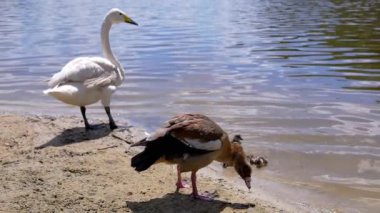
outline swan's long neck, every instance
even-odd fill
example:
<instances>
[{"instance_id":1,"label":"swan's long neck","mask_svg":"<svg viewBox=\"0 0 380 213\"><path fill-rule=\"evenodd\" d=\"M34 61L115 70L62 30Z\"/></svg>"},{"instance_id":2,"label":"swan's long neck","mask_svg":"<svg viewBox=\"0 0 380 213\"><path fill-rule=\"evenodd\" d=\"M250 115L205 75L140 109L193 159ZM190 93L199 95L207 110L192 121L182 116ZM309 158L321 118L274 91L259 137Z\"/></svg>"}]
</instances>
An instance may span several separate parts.
<instances>
[{"instance_id":1,"label":"swan's long neck","mask_svg":"<svg viewBox=\"0 0 380 213\"><path fill-rule=\"evenodd\" d=\"M124 79L124 74L125 76L124 70L120 63L117 59L113 54L110 46L109 37L109 33L112 25L111 21L110 21L106 18L103 23L101 29L101 39L103 51L104 56L109 60L118 68L117 73L119 83L121 84L121 83Z\"/></svg>"}]
</instances>

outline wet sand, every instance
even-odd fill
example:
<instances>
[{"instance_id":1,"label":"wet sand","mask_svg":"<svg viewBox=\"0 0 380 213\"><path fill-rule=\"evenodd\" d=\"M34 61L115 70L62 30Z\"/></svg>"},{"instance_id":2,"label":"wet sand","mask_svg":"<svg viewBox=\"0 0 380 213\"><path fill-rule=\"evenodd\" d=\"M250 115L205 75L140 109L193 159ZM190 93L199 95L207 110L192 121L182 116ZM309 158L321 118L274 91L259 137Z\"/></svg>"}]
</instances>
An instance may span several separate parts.
<instances>
[{"instance_id":1,"label":"wet sand","mask_svg":"<svg viewBox=\"0 0 380 213\"><path fill-rule=\"evenodd\" d=\"M7 212L51 212L55 211L74 212L94 211L115 212L284 212L291 212L300 211L299 207L287 205L271 198L270 194L256 193L254 187L251 193L228 182L221 176L207 175L207 169L203 169L198 181L200 191L207 191L216 195L216 200L212 202L201 201L192 199L189 195L192 189L184 189L175 194L175 185L176 175L174 167L163 164L159 164L142 173L135 172L130 166L130 158L140 150L128 148L130 144L144 137L144 129L125 125L112 133L104 123L95 131L85 131L80 117L60 117L8 114L0 114L0 211ZM98 120L91 123L103 123Z\"/></svg>"}]
</instances>

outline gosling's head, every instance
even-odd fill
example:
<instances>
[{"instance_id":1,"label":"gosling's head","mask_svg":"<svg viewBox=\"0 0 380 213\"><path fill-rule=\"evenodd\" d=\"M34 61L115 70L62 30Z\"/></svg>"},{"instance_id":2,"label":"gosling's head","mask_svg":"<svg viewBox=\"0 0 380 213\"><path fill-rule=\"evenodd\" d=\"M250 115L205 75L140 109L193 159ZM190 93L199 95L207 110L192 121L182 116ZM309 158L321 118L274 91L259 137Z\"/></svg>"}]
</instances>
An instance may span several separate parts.
<instances>
[{"instance_id":1,"label":"gosling's head","mask_svg":"<svg viewBox=\"0 0 380 213\"><path fill-rule=\"evenodd\" d=\"M241 142L243 139L240 134L237 134L236 136L235 134L232 140L232 143L241 143Z\"/></svg>"}]
</instances>

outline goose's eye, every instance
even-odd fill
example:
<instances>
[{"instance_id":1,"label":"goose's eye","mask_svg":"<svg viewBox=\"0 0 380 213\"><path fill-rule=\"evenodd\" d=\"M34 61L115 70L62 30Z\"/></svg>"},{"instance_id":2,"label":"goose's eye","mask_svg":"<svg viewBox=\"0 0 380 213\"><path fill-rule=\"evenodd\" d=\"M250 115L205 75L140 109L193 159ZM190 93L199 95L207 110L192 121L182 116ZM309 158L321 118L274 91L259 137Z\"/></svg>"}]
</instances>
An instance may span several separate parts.
<instances>
[{"instance_id":1,"label":"goose's eye","mask_svg":"<svg viewBox=\"0 0 380 213\"><path fill-rule=\"evenodd\" d=\"M122 13L120 13L118 14L122 16Z\"/></svg>"}]
</instances>

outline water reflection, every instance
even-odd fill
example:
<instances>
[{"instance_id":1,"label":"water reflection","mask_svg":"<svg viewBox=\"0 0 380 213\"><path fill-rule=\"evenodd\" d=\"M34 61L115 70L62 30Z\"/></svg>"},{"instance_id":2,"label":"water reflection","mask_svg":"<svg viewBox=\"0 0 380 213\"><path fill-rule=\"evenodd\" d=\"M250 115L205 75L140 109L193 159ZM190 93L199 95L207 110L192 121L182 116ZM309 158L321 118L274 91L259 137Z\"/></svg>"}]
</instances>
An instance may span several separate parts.
<instances>
[{"instance_id":1,"label":"water reflection","mask_svg":"<svg viewBox=\"0 0 380 213\"><path fill-rule=\"evenodd\" d=\"M342 78L346 79L348 85L342 87L346 89L363 90L380 90L380 38L380 29L378 25L380 14L379 4L375 1L332 1L333 5L326 11L322 14L323 20L330 20L324 24L319 25L319 29L314 29L311 31L325 38L322 40L314 39L310 40L318 43L313 45L313 49L318 48L328 49L328 56L319 60L315 60L310 63L296 63L293 65L315 67L322 66L327 67L329 71L336 72L339 74L301 74L291 75L294 77L323 77ZM318 55L323 57L323 54Z\"/></svg>"},{"instance_id":2,"label":"water reflection","mask_svg":"<svg viewBox=\"0 0 380 213\"><path fill-rule=\"evenodd\" d=\"M72 58L83 55L101 55L99 29L104 13L111 7L123 8L138 23L140 27L115 26L111 32L111 46L126 70L126 81L114 95L112 106L117 120L126 119L134 124L154 129L174 113L199 112L210 115L229 132L243 134L249 151L262 153L270 157L271 163L267 170L258 174L265 179L310 188L318 188L323 196L331 195L327 201L335 201L359 208L367 203L346 202L353 197L358 200L373 199L373 190L380 190L377 182L371 181L380 172L375 168L380 160L379 142L380 122L379 102L380 74L380 4L376 1L356 1L240 0L234 1L222 0L188 1L174 0L169 3L153 0L134 2L125 5L125 1L66 1L14 1L0 1L0 105L1 110L26 111L53 114L79 114L76 110L41 94L46 87L46 80ZM90 106L88 112L104 120L104 111L100 105ZM328 184L350 193L335 195ZM364 189L366 184L372 186L371 190ZM274 186L275 194L282 194Z\"/></svg>"}]
</instances>

